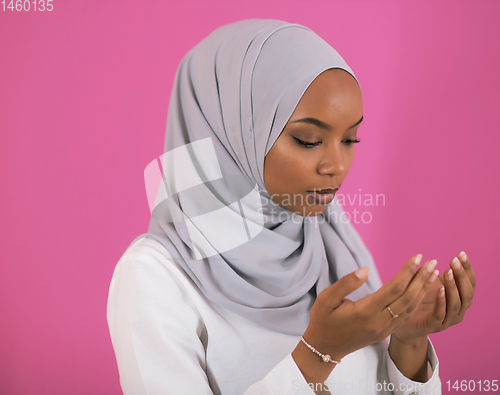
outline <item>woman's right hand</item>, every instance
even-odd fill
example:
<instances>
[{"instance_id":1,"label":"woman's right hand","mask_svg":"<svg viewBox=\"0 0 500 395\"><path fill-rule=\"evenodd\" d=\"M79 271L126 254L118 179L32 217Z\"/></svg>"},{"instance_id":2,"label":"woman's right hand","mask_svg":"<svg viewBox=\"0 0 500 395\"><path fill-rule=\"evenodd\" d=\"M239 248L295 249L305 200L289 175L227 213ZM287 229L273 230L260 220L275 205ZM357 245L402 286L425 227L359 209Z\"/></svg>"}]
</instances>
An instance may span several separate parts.
<instances>
[{"instance_id":1,"label":"woman's right hand","mask_svg":"<svg viewBox=\"0 0 500 395\"><path fill-rule=\"evenodd\" d=\"M375 292L354 302L345 297L361 286L368 277L368 268L364 267L343 277L320 293L311 309L309 324L303 336L307 342L324 354L329 354L333 359L338 360L350 353L385 339L407 320L423 299L428 289L439 273L434 268L436 264L435 260L427 262L416 272L421 260L421 254L411 258L391 280ZM394 318L387 307L399 316Z\"/></svg>"}]
</instances>

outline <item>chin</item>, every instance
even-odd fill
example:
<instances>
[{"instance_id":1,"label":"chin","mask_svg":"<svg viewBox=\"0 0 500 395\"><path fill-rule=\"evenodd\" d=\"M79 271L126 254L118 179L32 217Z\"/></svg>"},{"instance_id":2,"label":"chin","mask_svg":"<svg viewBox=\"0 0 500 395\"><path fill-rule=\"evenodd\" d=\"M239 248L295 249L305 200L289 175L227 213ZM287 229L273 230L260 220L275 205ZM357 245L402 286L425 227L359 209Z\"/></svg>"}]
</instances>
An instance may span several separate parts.
<instances>
[{"instance_id":1,"label":"chin","mask_svg":"<svg viewBox=\"0 0 500 395\"><path fill-rule=\"evenodd\" d=\"M317 216L323 213L327 205L323 205L319 206L319 205L313 208L310 206L298 208L294 210L295 213L304 217L310 217Z\"/></svg>"}]
</instances>

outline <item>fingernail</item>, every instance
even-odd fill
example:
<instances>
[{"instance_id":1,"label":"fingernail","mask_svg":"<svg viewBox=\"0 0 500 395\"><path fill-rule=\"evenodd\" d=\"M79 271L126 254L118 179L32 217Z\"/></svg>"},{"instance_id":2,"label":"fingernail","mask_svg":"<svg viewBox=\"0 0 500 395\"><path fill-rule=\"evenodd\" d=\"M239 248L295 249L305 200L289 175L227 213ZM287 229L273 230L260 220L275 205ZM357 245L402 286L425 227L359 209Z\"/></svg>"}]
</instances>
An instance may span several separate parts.
<instances>
[{"instance_id":1,"label":"fingernail","mask_svg":"<svg viewBox=\"0 0 500 395\"><path fill-rule=\"evenodd\" d=\"M447 279L451 281L452 279L453 281L453 271L450 269L447 274L446 277L447 275Z\"/></svg>"},{"instance_id":2,"label":"fingernail","mask_svg":"<svg viewBox=\"0 0 500 395\"><path fill-rule=\"evenodd\" d=\"M441 287L439 290L439 295L440 297L444 297L445 291L444 287Z\"/></svg>"},{"instance_id":3,"label":"fingernail","mask_svg":"<svg viewBox=\"0 0 500 395\"><path fill-rule=\"evenodd\" d=\"M439 274L439 271L438 270L434 270L431 274L428 279L429 282L431 283L436 279Z\"/></svg>"},{"instance_id":4,"label":"fingernail","mask_svg":"<svg viewBox=\"0 0 500 395\"><path fill-rule=\"evenodd\" d=\"M463 250L459 255L460 259L463 263L465 263L467 259L467 256Z\"/></svg>"},{"instance_id":5,"label":"fingernail","mask_svg":"<svg viewBox=\"0 0 500 395\"><path fill-rule=\"evenodd\" d=\"M437 260L434 260L430 261L430 262L427 267L427 271L430 273L432 273L437 263Z\"/></svg>"},{"instance_id":6,"label":"fingernail","mask_svg":"<svg viewBox=\"0 0 500 395\"><path fill-rule=\"evenodd\" d=\"M455 269L459 269L460 268L460 264L459 260L455 257L452 261L452 262L451 266Z\"/></svg>"},{"instance_id":7,"label":"fingernail","mask_svg":"<svg viewBox=\"0 0 500 395\"><path fill-rule=\"evenodd\" d=\"M415 257L414 262L417 267L420 263L422 258L422 254L419 254Z\"/></svg>"},{"instance_id":8,"label":"fingernail","mask_svg":"<svg viewBox=\"0 0 500 395\"><path fill-rule=\"evenodd\" d=\"M364 279L366 276L365 270L361 269L359 269L354 272L354 273L358 279Z\"/></svg>"}]
</instances>

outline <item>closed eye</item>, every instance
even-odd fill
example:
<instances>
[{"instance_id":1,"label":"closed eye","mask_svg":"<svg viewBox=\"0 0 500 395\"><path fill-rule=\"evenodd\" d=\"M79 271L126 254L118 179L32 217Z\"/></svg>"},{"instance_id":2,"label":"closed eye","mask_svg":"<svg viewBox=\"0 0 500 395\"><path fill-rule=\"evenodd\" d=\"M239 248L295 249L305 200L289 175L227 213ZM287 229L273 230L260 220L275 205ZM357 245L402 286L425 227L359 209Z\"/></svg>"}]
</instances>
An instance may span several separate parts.
<instances>
[{"instance_id":1,"label":"closed eye","mask_svg":"<svg viewBox=\"0 0 500 395\"><path fill-rule=\"evenodd\" d=\"M309 143L292 136L298 144L303 146L307 148L311 148L320 144L321 144L321 142Z\"/></svg>"},{"instance_id":2,"label":"closed eye","mask_svg":"<svg viewBox=\"0 0 500 395\"><path fill-rule=\"evenodd\" d=\"M360 143L361 141L357 139L353 140L354 139L347 139L349 140L345 140L345 144L348 145Z\"/></svg>"},{"instance_id":3,"label":"closed eye","mask_svg":"<svg viewBox=\"0 0 500 395\"><path fill-rule=\"evenodd\" d=\"M296 142L298 144L306 148L311 148L319 145L322 142L316 142L312 143L304 141L293 136L292 136ZM362 142L358 139L348 139L343 141L347 146L349 146L353 144L356 144Z\"/></svg>"}]
</instances>

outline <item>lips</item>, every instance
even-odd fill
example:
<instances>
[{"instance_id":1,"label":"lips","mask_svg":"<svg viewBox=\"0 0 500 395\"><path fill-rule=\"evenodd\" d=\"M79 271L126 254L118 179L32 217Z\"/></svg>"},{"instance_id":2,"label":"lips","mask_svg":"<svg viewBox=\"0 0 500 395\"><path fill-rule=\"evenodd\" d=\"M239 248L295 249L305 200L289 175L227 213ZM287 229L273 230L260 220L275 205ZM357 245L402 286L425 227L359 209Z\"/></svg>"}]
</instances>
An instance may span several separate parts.
<instances>
[{"instance_id":1,"label":"lips","mask_svg":"<svg viewBox=\"0 0 500 395\"><path fill-rule=\"evenodd\" d=\"M334 199L336 191L339 189L337 188L327 188L325 189L318 189L310 191L307 191L309 195L313 197L316 204L323 205L329 204Z\"/></svg>"},{"instance_id":2,"label":"lips","mask_svg":"<svg viewBox=\"0 0 500 395\"><path fill-rule=\"evenodd\" d=\"M318 190L310 191L307 192L314 192L323 194L328 193L326 194L333 193L339 188L331 189L333 188L329 188L327 189Z\"/></svg>"}]
</instances>

